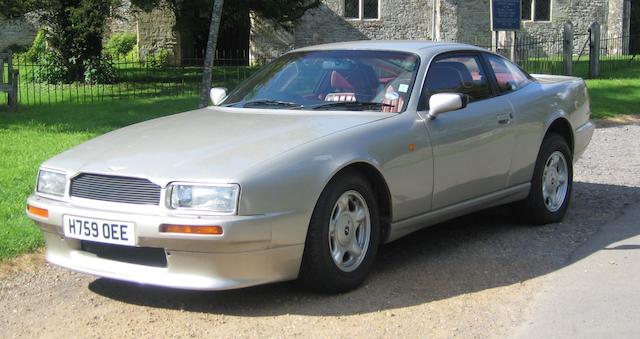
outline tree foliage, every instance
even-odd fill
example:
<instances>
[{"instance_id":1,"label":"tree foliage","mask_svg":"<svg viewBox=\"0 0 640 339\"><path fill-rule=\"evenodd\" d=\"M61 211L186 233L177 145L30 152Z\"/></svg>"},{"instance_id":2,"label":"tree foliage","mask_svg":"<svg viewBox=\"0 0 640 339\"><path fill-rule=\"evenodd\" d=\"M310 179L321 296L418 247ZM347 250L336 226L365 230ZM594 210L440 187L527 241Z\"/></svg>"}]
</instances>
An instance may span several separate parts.
<instances>
[{"instance_id":1,"label":"tree foliage","mask_svg":"<svg viewBox=\"0 0 640 339\"><path fill-rule=\"evenodd\" d=\"M19 17L28 12L30 8L34 7L34 0L0 0L0 19L11 19Z\"/></svg>"},{"instance_id":2,"label":"tree foliage","mask_svg":"<svg viewBox=\"0 0 640 339\"><path fill-rule=\"evenodd\" d=\"M96 74L96 69L101 70L107 66L100 65L103 61L101 57L102 51L102 41L106 25L106 20L109 16L113 7L120 5L120 0L0 0L0 12L4 18L15 18L30 12L36 15L46 31L46 38L49 48L47 60L55 66L57 76L47 78L54 79L58 82L69 82L79 80L86 80L88 74Z\"/></svg>"},{"instance_id":3,"label":"tree foliage","mask_svg":"<svg viewBox=\"0 0 640 339\"><path fill-rule=\"evenodd\" d=\"M47 77L48 81L66 82L98 78L93 76L101 70L108 70L102 57L102 44L107 19L115 8L121 5L121 0L0 0L0 18L16 18L28 13L36 15L45 28L48 47L47 61L55 66L54 77ZM305 11L320 4L320 0L237 0L225 2L222 15L222 25L230 27L240 22L246 22L246 18L239 18L250 11L272 20L284 27L288 27L303 15ZM132 4L146 11L166 5L175 13L178 26L193 25L188 16L181 20L186 12L211 13L211 0L131 0Z\"/></svg>"},{"instance_id":4,"label":"tree foliage","mask_svg":"<svg viewBox=\"0 0 640 339\"><path fill-rule=\"evenodd\" d=\"M222 16L223 20L222 24L236 22L238 21L232 18L238 15L242 15L243 11L237 9L246 8L260 16L272 20L281 26L287 28L297 20L301 18L308 9L314 8L320 5L320 0L236 0L225 2ZM132 0L131 3L145 11L164 6L172 10L178 19L184 11L186 6L199 8L201 10L210 13L210 5L211 0L205 1L164 0Z\"/></svg>"}]
</instances>

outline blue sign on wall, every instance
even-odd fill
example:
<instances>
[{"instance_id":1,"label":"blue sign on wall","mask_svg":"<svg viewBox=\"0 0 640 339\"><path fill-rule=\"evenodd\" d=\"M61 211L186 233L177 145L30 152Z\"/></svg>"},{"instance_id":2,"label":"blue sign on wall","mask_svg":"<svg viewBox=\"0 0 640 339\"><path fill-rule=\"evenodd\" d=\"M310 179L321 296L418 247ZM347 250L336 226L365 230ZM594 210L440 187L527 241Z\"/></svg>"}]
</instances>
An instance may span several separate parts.
<instances>
[{"instance_id":1,"label":"blue sign on wall","mask_svg":"<svg viewBox=\"0 0 640 339\"><path fill-rule=\"evenodd\" d=\"M494 31L513 31L521 29L521 0L491 0L491 29Z\"/></svg>"}]
</instances>

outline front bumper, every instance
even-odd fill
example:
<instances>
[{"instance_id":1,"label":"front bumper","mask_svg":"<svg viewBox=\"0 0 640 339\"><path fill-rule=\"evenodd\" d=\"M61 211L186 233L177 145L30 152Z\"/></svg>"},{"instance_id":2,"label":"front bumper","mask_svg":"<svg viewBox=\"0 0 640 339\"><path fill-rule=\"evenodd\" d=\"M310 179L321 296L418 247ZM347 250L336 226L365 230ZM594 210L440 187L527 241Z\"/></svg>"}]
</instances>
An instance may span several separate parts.
<instances>
[{"instance_id":1,"label":"front bumper","mask_svg":"<svg viewBox=\"0 0 640 339\"><path fill-rule=\"evenodd\" d=\"M201 290L219 290L244 287L272 282L296 279L301 261L304 244L290 244L286 246L272 246L272 230L274 225L289 222L287 214L278 214L247 216L173 216L145 213L114 211L74 206L68 203L32 195L28 200L29 205L48 210L49 216L45 218L27 213L39 226L43 232L47 247L47 260L54 264L77 271L102 277L168 287ZM162 248L166 256L166 267L157 267L102 258L83 249L81 240L65 237L63 230L63 215L133 222L135 226L137 247ZM205 235L160 233L159 226L163 224L218 225L224 227L223 235Z\"/></svg>"}]
</instances>

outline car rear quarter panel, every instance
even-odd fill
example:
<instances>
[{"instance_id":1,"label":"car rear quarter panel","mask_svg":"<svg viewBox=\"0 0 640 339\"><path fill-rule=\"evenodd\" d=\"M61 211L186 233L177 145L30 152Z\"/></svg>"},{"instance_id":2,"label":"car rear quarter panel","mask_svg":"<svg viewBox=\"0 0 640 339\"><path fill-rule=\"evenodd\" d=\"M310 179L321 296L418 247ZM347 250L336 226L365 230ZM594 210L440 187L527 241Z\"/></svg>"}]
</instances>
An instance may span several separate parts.
<instances>
[{"instance_id":1,"label":"car rear quarter panel","mask_svg":"<svg viewBox=\"0 0 640 339\"><path fill-rule=\"evenodd\" d=\"M590 114L589 101L584 82L582 79L571 77L549 76L540 76L541 80L533 83L520 90L508 95L514 108L517 125L516 142L509 181L510 186L527 182L531 180L538 152L545 135L552 123L558 119L566 119L571 126L572 134L578 128L588 122Z\"/></svg>"}]
</instances>

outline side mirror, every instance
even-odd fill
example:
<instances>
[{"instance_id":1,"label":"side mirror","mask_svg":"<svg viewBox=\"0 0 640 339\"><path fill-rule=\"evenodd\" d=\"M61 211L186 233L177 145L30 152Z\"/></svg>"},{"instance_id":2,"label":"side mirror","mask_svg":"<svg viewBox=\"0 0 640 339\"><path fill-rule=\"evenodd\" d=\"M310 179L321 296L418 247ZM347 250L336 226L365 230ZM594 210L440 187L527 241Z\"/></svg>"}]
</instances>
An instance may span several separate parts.
<instances>
[{"instance_id":1,"label":"side mirror","mask_svg":"<svg viewBox=\"0 0 640 339\"><path fill-rule=\"evenodd\" d=\"M467 95L458 93L439 93L431 96L429 100L429 115L430 119L434 119L440 114L461 109L465 108L467 105L469 100Z\"/></svg>"},{"instance_id":2,"label":"side mirror","mask_svg":"<svg viewBox=\"0 0 640 339\"><path fill-rule=\"evenodd\" d=\"M216 106L220 104L227 95L227 91L226 88L214 87L216 88L211 88L210 93L210 98L213 105Z\"/></svg>"}]
</instances>

